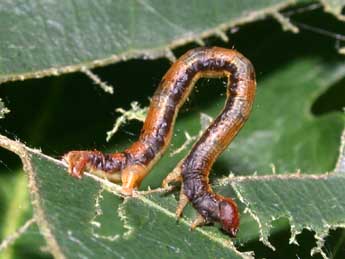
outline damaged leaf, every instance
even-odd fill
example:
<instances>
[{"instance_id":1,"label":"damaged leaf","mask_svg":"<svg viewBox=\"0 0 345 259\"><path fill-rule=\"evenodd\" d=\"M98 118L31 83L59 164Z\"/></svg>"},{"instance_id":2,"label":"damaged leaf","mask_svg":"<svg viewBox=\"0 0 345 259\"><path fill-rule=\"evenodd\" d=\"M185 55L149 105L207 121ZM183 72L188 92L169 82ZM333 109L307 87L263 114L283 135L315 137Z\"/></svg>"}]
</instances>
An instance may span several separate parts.
<instances>
[{"instance_id":1,"label":"damaged leaf","mask_svg":"<svg viewBox=\"0 0 345 259\"><path fill-rule=\"evenodd\" d=\"M282 218L287 218L291 226L292 235L290 239L290 243L297 243L296 236L306 228L315 232L315 238L317 241L317 246L312 250L312 254L318 252L327 257L322 249L324 243L324 239L328 234L329 230L339 227L345 228L345 202L342 198L345 194L345 174L334 174L312 175L303 175L299 174L289 175L279 175L243 177L242 179L228 179L223 182L224 186L217 188L218 191L224 194L231 184L239 198L245 205L245 211L251 215L258 223L260 230L260 240L273 249L275 249L268 240L273 221Z\"/></svg>"},{"instance_id":2,"label":"damaged leaf","mask_svg":"<svg viewBox=\"0 0 345 259\"><path fill-rule=\"evenodd\" d=\"M271 221L277 217L285 217L291 220L293 236L290 241L295 241L295 235L304 228L317 232L318 247L312 251L324 253L321 249L324 236L329 229L343 226L339 214L320 216L321 210L317 207L302 207L322 199L321 194L311 196L317 186L327 193L325 197L330 203L319 203L326 209L336 213L336 197L344 194L336 188L337 182L342 183L342 176L326 175L327 171L333 170L338 153L340 135L344 125L344 116L339 112L329 112L320 116L312 115L311 108L316 99L334 85L340 83L345 73L343 58L335 57L334 51L327 52L334 44L313 48L321 42L317 38L279 33L272 33L269 26L254 34L248 33L243 26L242 42L238 41L238 33L234 38L237 48L252 60L257 72L258 90L252 115L243 130L214 166L211 175L211 184L215 187L214 180L227 176L222 185L214 190L235 198L241 209L241 226L237 239L230 239L219 231L218 226L207 226L190 233L188 224L196 212L187 209L183 220L177 224L174 219L177 194L162 195L158 193L144 195L123 201L118 195L116 187L98 179L88 177L79 182L67 176L65 169L60 163L32 150L17 149L17 144L13 143L6 147L19 154L23 159L26 171L30 173L30 187L38 223L53 254L69 257L104 255L111 257L140 257L131 251L149 247L148 256L161 255L167 257L188 257L193 253L210 257L249 257L250 255L237 252L230 241L236 244L255 241L259 235L257 229L248 227L252 216L261 224L268 224L261 228L261 238L267 245ZM33 132L46 137L41 143L31 142L16 133L24 142L59 156L64 148L89 146L105 149L105 143L95 141L97 133L86 129L91 124L99 124L100 116L110 111L122 101L121 107L128 107L130 102L137 97L140 88L142 97L151 96L155 85L131 83L132 71L142 71L136 77L141 79L145 73L142 67L131 65L124 68L129 71L122 75L124 86L110 102L114 103L110 109L102 110L90 104L109 101L94 96L83 103L80 88L75 96L72 91L73 80L66 80L65 85L56 85L67 91L73 104L62 112L55 105L52 110L45 109L45 116L56 122L45 131L34 128ZM80 49L66 48L60 41L50 42L49 51L43 48L49 55L48 59L34 55L19 61L14 58L13 67L7 65L2 80L22 79L79 70L79 66L86 56L94 61L86 61L88 67L99 66L115 62L126 55L126 58L143 54L136 46L126 52L121 49L108 59L109 53L116 42L103 37L86 34L81 37L93 37L88 41L77 41L82 45ZM179 117L174 132L175 136L168 154L184 145L184 132L188 132L189 136L197 136L200 129L199 112L205 112L214 118L224 103L224 93L210 95L213 89L207 90L207 98L203 105L198 98L198 104ZM182 148L180 153L173 157L167 155L153 168L153 172L145 179L142 189L158 187L167 174L190 149ZM137 138L136 131L124 127L129 133L118 143L110 148L122 149ZM153 53L144 52L153 56L169 55L166 42L160 42ZM65 138L71 131L72 125L76 125L75 132L89 136L83 144L74 136ZM257 13L238 12L240 18L256 19L264 14L258 9ZM67 104L68 100L61 97L43 98L48 103ZM191 41L203 36L203 26L198 33L182 40ZM67 117L71 120L58 120L54 108ZM105 131L111 127L110 122L108 126L98 128L103 140ZM300 196L300 211L295 211L291 204L298 201ZM65 141L57 151L51 143L52 139L59 143ZM50 16L47 27L53 26L56 13ZM338 173L343 171L342 160L338 160ZM279 175L262 176L272 169ZM42 9L46 9L52 2L41 4ZM230 169L236 177L227 179ZM13 95L11 110L18 97ZM288 173L299 171L303 172L302 176ZM312 221L306 215L319 215ZM158 73L151 76L159 79L163 73ZM103 22L104 29L114 26ZM115 65L108 70L121 71ZM40 80L32 80L31 84L41 84ZM148 2L137 1L134 5L142 5ZM66 35L75 32L73 28L66 31ZM290 191L285 191L290 185L293 192L289 198ZM27 15L18 8L18 15ZM28 52L35 52L34 48L27 47ZM100 56L101 61L95 59L94 53ZM83 113L87 115L82 120L78 120ZM23 123L18 119L19 126L32 123ZM261 26L258 22L252 32ZM17 53L11 50L3 55ZM271 20L267 24L275 24L276 20ZM93 114L89 107L99 112ZM25 9L31 3L20 6ZM32 98L25 98L25 102L30 102ZM106 16L96 16L101 20ZM56 33L49 29L46 33ZM18 55L23 54L18 47ZM64 53L60 48L72 53ZM218 33L211 29L210 34ZM13 86L7 83L4 88ZM78 56L79 50L85 52ZM308 173L321 174L309 176ZM291 201L290 207L284 205ZM233 46L231 41L226 47ZM86 14L83 19L90 19ZM53 135L64 135L57 138ZM91 12L103 11L96 9ZM81 12L87 11L77 8ZM256 41L249 40L249 36Z\"/></svg>"},{"instance_id":3,"label":"damaged leaf","mask_svg":"<svg viewBox=\"0 0 345 259\"><path fill-rule=\"evenodd\" d=\"M231 239L218 233L214 235L200 229L190 233L189 223L183 220L178 225L175 219L174 211L177 201L171 196L163 198L161 194L155 194L146 196L140 195L134 198L126 198L124 202L118 194L118 187L104 180L99 179L95 181L95 177L85 177L81 180L72 179L66 172L66 168L61 162L43 155L37 151L29 149L23 145L0 136L0 145L6 147L20 155L29 178L29 184L35 210L36 220L51 249L52 254L56 257L75 258L94 258L100 256L104 258L152 258L159 254L163 258L176 258L196 256L203 257L252 258L249 254L237 252L232 243ZM107 195L111 205L107 208L102 207L107 203L99 202ZM108 210L106 218L102 220L98 217ZM165 203L164 207L156 201L157 198ZM145 251L144 255L141 251Z\"/></svg>"}]
</instances>

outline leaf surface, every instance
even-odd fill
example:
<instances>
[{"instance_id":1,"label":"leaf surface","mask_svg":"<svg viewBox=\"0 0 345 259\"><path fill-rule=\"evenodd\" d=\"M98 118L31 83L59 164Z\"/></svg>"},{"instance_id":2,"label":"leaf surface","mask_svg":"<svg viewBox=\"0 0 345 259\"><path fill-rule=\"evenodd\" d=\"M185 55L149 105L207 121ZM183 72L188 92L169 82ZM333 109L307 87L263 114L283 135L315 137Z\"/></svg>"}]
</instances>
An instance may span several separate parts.
<instances>
[{"instance_id":1,"label":"leaf surface","mask_svg":"<svg viewBox=\"0 0 345 259\"><path fill-rule=\"evenodd\" d=\"M256 1L243 1L237 0L230 3L224 0L218 1L189 1L188 5L182 0L167 3L157 0L106 1L101 3L89 0L55 1L15 1L8 0L0 2L0 36L0 82L11 80L20 80L81 70L85 67L93 67L113 63L133 57L144 56L148 58L160 56L171 56L170 47L197 40L210 35L220 35L226 37L223 31L232 26L259 19L266 15L290 5L291 1L284 0ZM296 2L306 2L301 0Z\"/></svg>"},{"instance_id":2,"label":"leaf surface","mask_svg":"<svg viewBox=\"0 0 345 259\"><path fill-rule=\"evenodd\" d=\"M201 229L190 233L189 224L184 219L177 225L174 212L176 201L171 195L162 200L161 194L141 195L134 198L128 198L123 202L118 193L118 187L106 181L87 176L81 181L71 178L66 172L66 167L59 162L36 151L1 136L0 145L9 147L21 156L26 171L29 177L31 193L37 221L55 257L80 258L100 256L104 258L152 258L158 254L162 257L176 258L196 256L202 258L217 257L240 258L252 258L247 254L236 251L229 238L218 233L209 233ZM145 251L144 255L139 251Z\"/></svg>"},{"instance_id":3,"label":"leaf surface","mask_svg":"<svg viewBox=\"0 0 345 259\"><path fill-rule=\"evenodd\" d=\"M304 229L308 229L314 231L317 242L317 246L312 250L312 254L319 251L326 259L328 257L322 249L325 237L329 234L329 230L339 227L344 228L345 224L344 216L345 210L345 203L341 197L345 195L345 191L343 187L345 183L345 174L334 173L327 175L278 175L245 177L241 179L226 180L224 186L217 188L220 193L226 193L229 188L229 184L235 189L236 193L240 199L245 205L245 211L252 215L259 225L261 237L260 238L265 244L274 249L268 240L272 226L272 222L281 218L287 218L291 226L292 235L290 239L290 243L297 243L296 236Z\"/></svg>"}]
</instances>

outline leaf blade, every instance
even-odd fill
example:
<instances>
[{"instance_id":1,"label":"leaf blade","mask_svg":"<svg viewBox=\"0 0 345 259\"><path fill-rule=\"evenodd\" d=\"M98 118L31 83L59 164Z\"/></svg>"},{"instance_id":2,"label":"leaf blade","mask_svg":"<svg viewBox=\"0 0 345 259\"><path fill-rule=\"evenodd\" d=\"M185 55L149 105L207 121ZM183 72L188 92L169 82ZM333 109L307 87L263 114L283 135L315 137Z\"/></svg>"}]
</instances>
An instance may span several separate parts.
<instances>
[{"instance_id":1,"label":"leaf blade","mask_svg":"<svg viewBox=\"0 0 345 259\"><path fill-rule=\"evenodd\" d=\"M0 146L8 148L21 156L25 169L29 176L31 194L37 222L51 249L54 256L68 258L97 256L101 255L105 258L109 257L132 258L150 258L158 254L164 257L175 258L186 257L198 254L202 256L207 255L225 256L229 258L251 258L249 254L237 252L229 239L220 238L216 236L211 239L205 238L208 234L202 230L190 232L187 222L183 221L183 224L178 224L173 220L174 212L166 209L153 200L162 198L158 196L151 199L146 197L128 198L125 203L121 205L125 211L125 227L128 223L134 231L116 233L120 237L113 240L94 235L94 221L97 208L95 199L105 190L110 190L111 198L117 200L118 206L121 202L116 185L92 176L86 177L81 181L72 178L67 174L66 169L60 162L44 155L37 151L27 148L23 144L10 140L4 136L0 136ZM177 201L170 196L166 200L169 204L169 209L174 209ZM145 248L148 254L143 255L138 252ZM115 218L109 218L109 222Z\"/></svg>"},{"instance_id":2,"label":"leaf blade","mask_svg":"<svg viewBox=\"0 0 345 259\"><path fill-rule=\"evenodd\" d=\"M85 66L90 68L142 56L149 57L167 56L171 55L170 48L200 39L207 36L218 34L229 27L258 19L263 16L287 6L291 5L291 1L283 0L260 1L250 2L236 1L231 4L224 0L215 2L203 1L196 1L186 5L184 1L165 3L155 0L103 2L101 5L90 0L84 1L72 0L74 1L50 1L46 2L34 1L26 3L20 3L16 1L5 1L0 4L0 21L3 25L0 29L0 35L4 35L0 45L0 82L40 77L82 70ZM207 23L201 22L207 19Z\"/></svg>"}]
</instances>

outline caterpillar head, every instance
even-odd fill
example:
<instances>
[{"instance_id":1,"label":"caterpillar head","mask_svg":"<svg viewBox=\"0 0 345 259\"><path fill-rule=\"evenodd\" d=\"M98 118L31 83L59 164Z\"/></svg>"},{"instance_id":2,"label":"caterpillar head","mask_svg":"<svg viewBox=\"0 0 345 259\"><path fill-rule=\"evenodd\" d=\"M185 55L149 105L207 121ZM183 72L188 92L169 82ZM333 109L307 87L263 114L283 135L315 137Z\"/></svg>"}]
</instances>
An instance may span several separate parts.
<instances>
[{"instance_id":1,"label":"caterpillar head","mask_svg":"<svg viewBox=\"0 0 345 259\"><path fill-rule=\"evenodd\" d=\"M233 237L235 237L238 230L239 224L239 214L238 209L236 204L231 198L221 197L219 204L219 221L223 230L227 233L231 235Z\"/></svg>"}]
</instances>

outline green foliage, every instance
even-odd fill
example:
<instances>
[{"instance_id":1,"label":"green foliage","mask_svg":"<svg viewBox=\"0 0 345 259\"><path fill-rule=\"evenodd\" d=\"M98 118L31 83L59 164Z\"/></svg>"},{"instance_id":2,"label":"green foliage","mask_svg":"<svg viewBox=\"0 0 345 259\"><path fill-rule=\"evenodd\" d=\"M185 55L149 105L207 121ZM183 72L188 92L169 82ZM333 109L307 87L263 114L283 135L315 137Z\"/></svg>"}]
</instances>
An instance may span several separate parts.
<instances>
[{"instance_id":1,"label":"green foliage","mask_svg":"<svg viewBox=\"0 0 345 259\"><path fill-rule=\"evenodd\" d=\"M248 21L256 20L266 12L273 11L288 5L289 1L283 0L237 1L230 4L226 0L216 1L199 0L186 3L181 0L167 3L157 0L133 1L129 2L125 0L104 2L100 4L91 0L57 1L49 1L43 2L37 0L29 2L11 1L5 1L1 3L0 27L0 35L5 35L0 44L0 81L16 80L26 78L34 78L38 76L50 75L79 70L84 66L90 67L108 64L132 57L145 56L163 56L171 47L195 40L199 40L203 37L216 34L217 30Z\"/></svg>"},{"instance_id":2,"label":"green foliage","mask_svg":"<svg viewBox=\"0 0 345 259\"><path fill-rule=\"evenodd\" d=\"M28 146L42 149L48 156L0 135L0 145L20 156L28 177L20 171L21 163L12 153L1 149L0 188L0 241L0 253L3 258L50 258L51 254L62 257L141 258L226 258L251 257L250 250L258 257L274 258L309 257L312 250L319 257L343 258L344 217L343 216L345 140L340 137L344 126L345 62L334 47L334 40L328 36L302 30L297 34L282 31L282 26L269 16L273 14L287 29L293 27L287 19L281 19L277 11L291 2L285 1L206 1L194 1L182 5L177 2L147 1L117 1L107 4L84 1L65 2L61 1L18 3L14 1L1 2L0 29L2 37L0 44L0 82L27 79L22 82L8 82L0 86L0 118L7 106L11 111L1 121L1 134L14 139L18 138ZM121 114L112 112L117 108L130 109L130 102L137 101L143 106L147 105L159 80L170 65L167 59L146 60L150 58L179 56L202 39L209 45L234 46L252 61L257 71L258 89L252 115L240 134L214 165L210 180L216 192L236 198L241 210L241 226L237 237L233 240L220 231L218 226L205 226L190 233L189 224L196 212L189 206L182 220L178 222L173 218L179 192L140 192L137 197L122 199L117 186L89 175L80 181L70 178L64 166L57 160L66 152L73 149L98 149L110 152L124 148L137 138L142 123L132 121L120 127L110 143L106 143L106 134ZM171 146L165 155L145 180L141 190L158 188L162 180L189 151L191 144L178 155L170 155L185 142L185 132L196 137L201 129L200 111L215 117L224 103L224 82L220 80L200 80L190 99L180 112ZM330 31L340 31L344 23L323 12L318 4L291 7L282 14L292 12L291 21L318 26ZM123 59L126 61L93 70L99 78L92 77L95 83L99 79L115 86L112 96L92 85L88 69L114 63ZM325 8L341 19L341 4L336 1L324 1ZM27 78L71 72L84 72L33 80ZM243 23L238 32L228 30ZM224 35L231 39L224 43ZM18 239L13 233L19 229ZM265 21L255 21L265 16ZM126 60L135 56L138 60Z\"/></svg>"}]
</instances>

